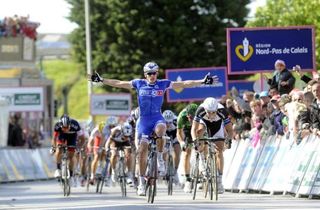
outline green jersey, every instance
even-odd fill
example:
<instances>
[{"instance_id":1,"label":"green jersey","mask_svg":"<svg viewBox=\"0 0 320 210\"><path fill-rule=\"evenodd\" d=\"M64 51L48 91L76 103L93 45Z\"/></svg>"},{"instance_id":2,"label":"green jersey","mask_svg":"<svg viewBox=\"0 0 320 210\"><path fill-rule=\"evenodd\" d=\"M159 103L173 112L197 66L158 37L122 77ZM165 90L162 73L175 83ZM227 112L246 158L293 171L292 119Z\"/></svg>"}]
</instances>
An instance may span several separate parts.
<instances>
[{"instance_id":1,"label":"green jersey","mask_svg":"<svg viewBox=\"0 0 320 210\"><path fill-rule=\"evenodd\" d=\"M186 109L183 109L179 114L177 120L177 129L183 129L184 132L186 137L191 139L191 130L192 122L190 122L187 116L187 113Z\"/></svg>"}]
</instances>

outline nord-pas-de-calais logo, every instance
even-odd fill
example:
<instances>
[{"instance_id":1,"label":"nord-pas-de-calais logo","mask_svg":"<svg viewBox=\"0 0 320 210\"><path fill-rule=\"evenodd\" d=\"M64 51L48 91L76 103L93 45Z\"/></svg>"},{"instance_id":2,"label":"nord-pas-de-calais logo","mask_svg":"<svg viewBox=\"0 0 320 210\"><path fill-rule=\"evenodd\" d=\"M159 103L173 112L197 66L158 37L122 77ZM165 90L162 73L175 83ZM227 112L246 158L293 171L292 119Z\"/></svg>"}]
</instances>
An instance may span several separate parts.
<instances>
[{"instance_id":1,"label":"nord-pas-de-calais logo","mask_svg":"<svg viewBox=\"0 0 320 210\"><path fill-rule=\"evenodd\" d=\"M244 45L237 45L237 47L235 49L236 54L238 58L244 62L245 62L252 56L253 52L254 51L252 46L250 45L249 44L249 40L246 38L245 37L242 44ZM242 50L242 55L240 51L240 50Z\"/></svg>"}]
</instances>

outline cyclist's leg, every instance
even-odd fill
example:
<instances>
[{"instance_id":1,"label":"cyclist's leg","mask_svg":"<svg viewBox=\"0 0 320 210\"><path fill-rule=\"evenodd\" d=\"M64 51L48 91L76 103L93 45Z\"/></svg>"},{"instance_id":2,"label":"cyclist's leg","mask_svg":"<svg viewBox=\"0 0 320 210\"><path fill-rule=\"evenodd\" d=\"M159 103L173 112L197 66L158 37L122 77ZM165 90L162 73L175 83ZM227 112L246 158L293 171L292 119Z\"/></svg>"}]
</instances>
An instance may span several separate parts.
<instances>
[{"instance_id":1,"label":"cyclist's leg","mask_svg":"<svg viewBox=\"0 0 320 210\"><path fill-rule=\"evenodd\" d=\"M93 160L91 166L91 180L93 180L95 176L99 160L100 156L99 152L99 148L101 143L101 139L96 137L95 136L93 150L94 157L93 155Z\"/></svg>"},{"instance_id":2,"label":"cyclist's leg","mask_svg":"<svg viewBox=\"0 0 320 210\"><path fill-rule=\"evenodd\" d=\"M127 171L131 173L132 173L132 162L131 157L132 157L131 153L131 149L126 149L124 150L125 154L126 160Z\"/></svg>"},{"instance_id":3,"label":"cyclist's leg","mask_svg":"<svg viewBox=\"0 0 320 210\"><path fill-rule=\"evenodd\" d=\"M216 152L217 164L217 168L220 175L224 174L223 173L224 161L223 153L224 147L224 141L217 141L216 143L215 141L216 148Z\"/></svg>"},{"instance_id":4,"label":"cyclist's leg","mask_svg":"<svg viewBox=\"0 0 320 210\"><path fill-rule=\"evenodd\" d=\"M181 152L181 148L179 143L176 138L173 143L173 149L174 153L173 154L174 166L177 172L178 167L179 167Z\"/></svg>"},{"instance_id":5,"label":"cyclist's leg","mask_svg":"<svg viewBox=\"0 0 320 210\"><path fill-rule=\"evenodd\" d=\"M87 152L85 146L82 147L84 147L83 149L80 153L81 159L80 157L81 171L81 186L84 186L85 182L86 174L87 173L86 170L87 154Z\"/></svg>"},{"instance_id":6,"label":"cyclist's leg","mask_svg":"<svg viewBox=\"0 0 320 210\"><path fill-rule=\"evenodd\" d=\"M163 153L165 143L167 142L163 139L162 138L166 133L166 125L164 121L160 120L156 123L154 130L156 137L158 137L157 142L157 148L159 153Z\"/></svg>"},{"instance_id":7,"label":"cyclist's leg","mask_svg":"<svg viewBox=\"0 0 320 210\"><path fill-rule=\"evenodd\" d=\"M76 143L76 138L72 139L68 139L67 141L68 149L68 155L69 165L70 175L72 178L73 174L74 168L75 163L74 158Z\"/></svg>"},{"instance_id":8,"label":"cyclist's leg","mask_svg":"<svg viewBox=\"0 0 320 210\"><path fill-rule=\"evenodd\" d=\"M139 173L140 179L142 182L141 176L144 179L145 174L147 165L148 146L148 142L149 140L145 137L141 137L141 138L138 150L139 156Z\"/></svg>"},{"instance_id":9,"label":"cyclist's leg","mask_svg":"<svg viewBox=\"0 0 320 210\"><path fill-rule=\"evenodd\" d=\"M95 146L94 145L93 152L93 159L91 165L91 175L90 179L93 180L95 176L96 170L98 165L99 157L99 148Z\"/></svg>"},{"instance_id":10,"label":"cyclist's leg","mask_svg":"<svg viewBox=\"0 0 320 210\"><path fill-rule=\"evenodd\" d=\"M113 148L118 148L117 147L116 142L112 140L111 140L110 144L110 148L112 148L110 151L111 155L110 156L110 164L112 169L112 173L114 173L116 168L117 160L117 153L116 149Z\"/></svg>"},{"instance_id":11,"label":"cyclist's leg","mask_svg":"<svg viewBox=\"0 0 320 210\"><path fill-rule=\"evenodd\" d=\"M205 167L206 169L205 162L206 156L208 148L208 147L204 142L200 142L199 145L198 151L200 152L199 164L199 168L200 172L205 173ZM201 120L199 127L199 128L197 132L198 137L201 138L203 137L207 129L207 128L206 124L202 121Z\"/></svg>"},{"instance_id":12,"label":"cyclist's leg","mask_svg":"<svg viewBox=\"0 0 320 210\"><path fill-rule=\"evenodd\" d=\"M55 154L55 158L57 166L57 171L60 171L58 172L60 173L57 172L55 174L56 179L57 177L61 176L61 169L62 153L62 149L58 146L64 143L63 142L58 140L57 143L57 150Z\"/></svg>"}]
</instances>

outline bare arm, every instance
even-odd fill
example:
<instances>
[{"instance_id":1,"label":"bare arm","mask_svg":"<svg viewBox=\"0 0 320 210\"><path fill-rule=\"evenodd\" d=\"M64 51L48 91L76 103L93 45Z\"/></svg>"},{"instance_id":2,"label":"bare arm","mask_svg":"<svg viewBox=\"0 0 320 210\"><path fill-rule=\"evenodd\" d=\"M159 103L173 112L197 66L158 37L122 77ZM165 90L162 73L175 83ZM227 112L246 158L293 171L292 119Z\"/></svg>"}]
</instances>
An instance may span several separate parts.
<instances>
[{"instance_id":1,"label":"bare arm","mask_svg":"<svg viewBox=\"0 0 320 210\"><path fill-rule=\"evenodd\" d=\"M197 139L198 137L198 133L197 132L199 128L200 123L195 121L194 120L192 126L191 131L191 135L193 140Z\"/></svg>"},{"instance_id":2,"label":"bare arm","mask_svg":"<svg viewBox=\"0 0 320 210\"><path fill-rule=\"evenodd\" d=\"M173 89L184 88L192 87L201 85L203 81L204 80L188 80L184 81L178 81L172 82L172 87Z\"/></svg>"},{"instance_id":3,"label":"bare arm","mask_svg":"<svg viewBox=\"0 0 320 210\"><path fill-rule=\"evenodd\" d=\"M184 132L183 129L177 129L177 138L179 142L179 143L183 143L185 138Z\"/></svg>"},{"instance_id":4,"label":"bare arm","mask_svg":"<svg viewBox=\"0 0 320 210\"><path fill-rule=\"evenodd\" d=\"M106 85L108 85L114 87L121 88L130 89L132 88L131 83L130 81L124 81L113 79L106 79L102 78L99 74L99 77L102 83ZM88 80L91 81L92 81L92 75L88 74L87 77Z\"/></svg>"},{"instance_id":5,"label":"bare arm","mask_svg":"<svg viewBox=\"0 0 320 210\"><path fill-rule=\"evenodd\" d=\"M131 82L129 81L122 81L114 79L104 79L103 82L103 84L108 85L110 86L119 88L132 89Z\"/></svg>"},{"instance_id":6,"label":"bare arm","mask_svg":"<svg viewBox=\"0 0 320 210\"><path fill-rule=\"evenodd\" d=\"M232 123L228 123L225 127L226 130L229 138L233 138L233 134L234 136L233 131L233 127Z\"/></svg>"}]
</instances>

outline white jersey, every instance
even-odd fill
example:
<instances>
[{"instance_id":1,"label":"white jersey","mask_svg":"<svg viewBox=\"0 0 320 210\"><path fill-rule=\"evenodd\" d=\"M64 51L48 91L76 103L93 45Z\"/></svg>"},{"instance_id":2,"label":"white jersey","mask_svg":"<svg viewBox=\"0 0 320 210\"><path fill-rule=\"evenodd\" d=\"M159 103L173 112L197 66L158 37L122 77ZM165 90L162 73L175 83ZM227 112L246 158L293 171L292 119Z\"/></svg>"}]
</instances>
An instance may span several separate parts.
<instances>
[{"instance_id":1,"label":"white jersey","mask_svg":"<svg viewBox=\"0 0 320 210\"><path fill-rule=\"evenodd\" d=\"M120 142L120 143L128 141L127 139L124 139L124 136L121 129L121 125L119 125L111 129L111 133L110 135L112 136L110 136L113 141Z\"/></svg>"}]
</instances>

